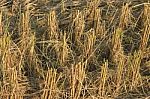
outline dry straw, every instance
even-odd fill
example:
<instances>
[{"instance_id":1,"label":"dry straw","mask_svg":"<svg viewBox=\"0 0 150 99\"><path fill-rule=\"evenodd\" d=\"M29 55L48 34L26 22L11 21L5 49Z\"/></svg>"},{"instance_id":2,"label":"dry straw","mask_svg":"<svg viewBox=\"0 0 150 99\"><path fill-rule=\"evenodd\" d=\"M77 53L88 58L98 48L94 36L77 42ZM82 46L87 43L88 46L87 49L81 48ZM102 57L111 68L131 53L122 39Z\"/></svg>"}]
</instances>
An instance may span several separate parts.
<instances>
[{"instance_id":1,"label":"dry straw","mask_svg":"<svg viewBox=\"0 0 150 99\"><path fill-rule=\"evenodd\" d=\"M113 62L117 63L117 65L121 58L122 60L124 56L125 58L124 53L122 45L122 41L123 31L121 28L117 28L114 33L112 37L112 58Z\"/></svg>"},{"instance_id":2,"label":"dry straw","mask_svg":"<svg viewBox=\"0 0 150 99\"><path fill-rule=\"evenodd\" d=\"M89 30L86 36L87 36L87 39L85 39L84 43L85 41L84 46L84 50L83 54L85 57L85 58L89 60L93 55L94 47L96 41L96 37L95 32L92 28L90 31Z\"/></svg>"},{"instance_id":3,"label":"dry straw","mask_svg":"<svg viewBox=\"0 0 150 99\"><path fill-rule=\"evenodd\" d=\"M120 28L124 29L128 27L131 22L131 8L128 6L131 4L127 3L122 7L121 13L119 25Z\"/></svg>"},{"instance_id":4,"label":"dry straw","mask_svg":"<svg viewBox=\"0 0 150 99\"><path fill-rule=\"evenodd\" d=\"M0 68L2 76L1 74L2 78L3 76L2 80L1 93L1 98L3 98L8 99L6 98L13 99L17 99L15 98L23 99L23 98L25 94L27 83L26 84L26 80L27 82L26 77L25 78L22 74L23 72L21 71L22 67L20 63L21 63L21 57L19 49L15 46L13 41L11 40L10 35L5 35L7 34L3 35L1 39L0 38L1 44L0 42L0 47L2 58L1 65L2 67Z\"/></svg>"},{"instance_id":5,"label":"dry straw","mask_svg":"<svg viewBox=\"0 0 150 99\"><path fill-rule=\"evenodd\" d=\"M49 13L48 18L48 25L49 37L50 41L52 39L58 39L59 35L59 31L58 24L56 17L56 13L55 10L51 10Z\"/></svg>"},{"instance_id":6,"label":"dry straw","mask_svg":"<svg viewBox=\"0 0 150 99\"><path fill-rule=\"evenodd\" d=\"M81 91L82 93L83 83L86 76L85 71L86 67L86 63L80 62L78 64L74 65L71 66L71 70L70 81L70 89L71 97L69 98L74 99L79 99L80 97Z\"/></svg>"},{"instance_id":7,"label":"dry straw","mask_svg":"<svg viewBox=\"0 0 150 99\"><path fill-rule=\"evenodd\" d=\"M95 16L94 20L95 18L94 25L95 32L96 38L97 38L101 39L106 37L106 27L105 29L106 25L105 27L105 22L101 22L102 18L101 14L102 16L102 11L99 7L98 10L97 8L95 12Z\"/></svg>"},{"instance_id":8,"label":"dry straw","mask_svg":"<svg viewBox=\"0 0 150 99\"><path fill-rule=\"evenodd\" d=\"M58 58L58 60L63 67L65 63L66 63L69 56L70 51L69 48L68 43L67 45L67 40L66 33L64 33L64 35L62 37L61 41L55 45L54 44L55 48Z\"/></svg>"},{"instance_id":9,"label":"dry straw","mask_svg":"<svg viewBox=\"0 0 150 99\"><path fill-rule=\"evenodd\" d=\"M42 99L53 99L58 97L57 86L57 82L59 79L58 80L59 76L57 79L57 71L54 69L49 69L47 72L46 76L44 80L45 82L44 81L44 86L43 90L44 90L41 96Z\"/></svg>"},{"instance_id":10,"label":"dry straw","mask_svg":"<svg viewBox=\"0 0 150 99\"><path fill-rule=\"evenodd\" d=\"M83 35L85 23L84 19L84 15L81 11L80 13L78 9L77 12L76 10L73 14L73 24L72 29L73 27L73 35L72 36L73 40L72 38L73 42L77 43L77 46L79 44L80 46L79 42L80 44L80 40L82 33Z\"/></svg>"},{"instance_id":11,"label":"dry straw","mask_svg":"<svg viewBox=\"0 0 150 99\"><path fill-rule=\"evenodd\" d=\"M0 99L20 99L29 98L34 99L36 95L40 99L78 99L82 98L87 99L104 99L124 97L124 93L127 93L126 97L131 92L137 93L142 98L147 96L149 86L148 81L148 71L146 75L140 72L145 70L145 67L149 69L150 64L149 60L150 52L149 42L150 28L150 8L149 3L144 3L135 5L133 4L139 2L127 3L123 6L119 6L124 2L116 0L108 0L104 1L98 0L82 0L72 1L71 7L68 0L15 0L11 4L6 0L2 0L0 6ZM125 31L132 34L128 35L134 43L132 44L134 49L130 52L125 52L124 50L128 44L129 40L123 37ZM10 11L9 7L4 7L8 4L12 5L12 12L18 12L15 14L9 15ZM102 53L98 53L104 47L109 47L108 51L102 50ZM139 40L138 36L142 36L139 45L136 45ZM135 24L131 23L133 18L136 22ZM104 55L105 55L106 61L102 61ZM66 24L63 27L60 23ZM105 46L107 42L111 42L109 44ZM141 12L136 10L140 8ZM64 19L66 21L59 22ZM46 4L40 4L44 2ZM97 56L95 52L99 54ZM96 68L99 66L100 64L100 68ZM80 4L83 5L81 8Z\"/></svg>"},{"instance_id":12,"label":"dry straw","mask_svg":"<svg viewBox=\"0 0 150 99\"><path fill-rule=\"evenodd\" d=\"M131 55L128 60L128 64L127 77L125 78L129 79L127 81L129 85L128 86L129 90L133 90L137 88L138 86L142 84L141 80L142 82L140 72L140 66L142 58L143 54L142 56L142 51L140 50L136 52L135 51L133 56Z\"/></svg>"},{"instance_id":13,"label":"dry straw","mask_svg":"<svg viewBox=\"0 0 150 99\"><path fill-rule=\"evenodd\" d=\"M99 83L99 89L98 94L99 92L99 97L104 98L105 97L107 93L106 94L107 89L107 85L108 73L108 61L106 61L101 67L101 71Z\"/></svg>"},{"instance_id":14,"label":"dry straw","mask_svg":"<svg viewBox=\"0 0 150 99\"><path fill-rule=\"evenodd\" d=\"M150 6L148 5L144 5L143 18L143 22L144 26L141 40L140 46L140 50L145 51L147 47L149 39L150 31Z\"/></svg>"},{"instance_id":15,"label":"dry straw","mask_svg":"<svg viewBox=\"0 0 150 99\"><path fill-rule=\"evenodd\" d=\"M1 36L3 31L2 28L2 12L0 8L0 36Z\"/></svg>"}]
</instances>

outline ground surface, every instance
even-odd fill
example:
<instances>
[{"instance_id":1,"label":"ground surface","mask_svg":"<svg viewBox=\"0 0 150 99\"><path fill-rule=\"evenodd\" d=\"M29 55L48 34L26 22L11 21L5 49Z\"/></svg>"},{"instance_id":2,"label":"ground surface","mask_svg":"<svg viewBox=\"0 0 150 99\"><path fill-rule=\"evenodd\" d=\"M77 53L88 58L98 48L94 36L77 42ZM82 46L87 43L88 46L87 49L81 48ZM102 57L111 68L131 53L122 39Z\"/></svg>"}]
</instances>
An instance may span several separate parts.
<instances>
[{"instance_id":1,"label":"ground surface","mask_svg":"<svg viewBox=\"0 0 150 99\"><path fill-rule=\"evenodd\" d=\"M5 99L83 99L150 99L150 18L150 0L2 0L0 3L0 98Z\"/></svg>"}]
</instances>

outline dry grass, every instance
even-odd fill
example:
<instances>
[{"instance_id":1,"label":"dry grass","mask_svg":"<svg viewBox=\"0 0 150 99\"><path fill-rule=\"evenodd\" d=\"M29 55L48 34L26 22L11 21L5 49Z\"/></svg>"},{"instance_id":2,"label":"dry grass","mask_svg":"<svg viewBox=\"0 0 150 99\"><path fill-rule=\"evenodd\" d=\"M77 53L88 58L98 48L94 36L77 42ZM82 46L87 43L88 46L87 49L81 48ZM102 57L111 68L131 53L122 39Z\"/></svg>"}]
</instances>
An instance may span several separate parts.
<instances>
[{"instance_id":1,"label":"dry grass","mask_svg":"<svg viewBox=\"0 0 150 99\"><path fill-rule=\"evenodd\" d=\"M146 0L131 0L129 3L128 0L12 0L12 2L8 0L2 0L0 3L0 99L138 99L136 98L145 99L150 99L150 3Z\"/></svg>"}]
</instances>

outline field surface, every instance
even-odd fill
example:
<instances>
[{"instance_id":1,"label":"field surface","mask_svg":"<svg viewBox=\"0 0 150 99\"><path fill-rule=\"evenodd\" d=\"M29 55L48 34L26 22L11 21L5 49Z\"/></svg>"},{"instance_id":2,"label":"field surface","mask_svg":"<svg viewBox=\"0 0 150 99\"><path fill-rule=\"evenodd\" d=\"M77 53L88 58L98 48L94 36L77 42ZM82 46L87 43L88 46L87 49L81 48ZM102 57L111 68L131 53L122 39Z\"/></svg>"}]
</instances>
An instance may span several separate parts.
<instances>
[{"instance_id":1,"label":"field surface","mask_svg":"<svg viewBox=\"0 0 150 99\"><path fill-rule=\"evenodd\" d=\"M150 99L150 0L0 0L0 99Z\"/></svg>"}]
</instances>

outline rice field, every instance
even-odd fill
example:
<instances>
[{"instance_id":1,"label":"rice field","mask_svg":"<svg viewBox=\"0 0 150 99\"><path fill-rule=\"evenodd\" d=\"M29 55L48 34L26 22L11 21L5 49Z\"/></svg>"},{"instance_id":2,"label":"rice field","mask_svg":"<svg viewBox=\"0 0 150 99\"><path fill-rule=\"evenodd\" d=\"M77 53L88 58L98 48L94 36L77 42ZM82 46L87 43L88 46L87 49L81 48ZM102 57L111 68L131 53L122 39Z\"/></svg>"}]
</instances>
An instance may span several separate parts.
<instances>
[{"instance_id":1,"label":"rice field","mask_svg":"<svg viewBox=\"0 0 150 99\"><path fill-rule=\"evenodd\" d=\"M0 0L0 99L150 99L150 0Z\"/></svg>"}]
</instances>

